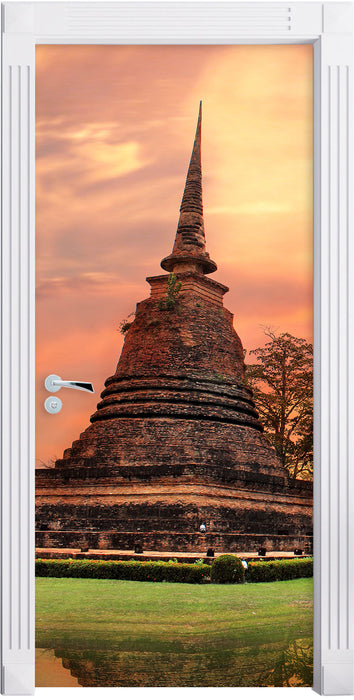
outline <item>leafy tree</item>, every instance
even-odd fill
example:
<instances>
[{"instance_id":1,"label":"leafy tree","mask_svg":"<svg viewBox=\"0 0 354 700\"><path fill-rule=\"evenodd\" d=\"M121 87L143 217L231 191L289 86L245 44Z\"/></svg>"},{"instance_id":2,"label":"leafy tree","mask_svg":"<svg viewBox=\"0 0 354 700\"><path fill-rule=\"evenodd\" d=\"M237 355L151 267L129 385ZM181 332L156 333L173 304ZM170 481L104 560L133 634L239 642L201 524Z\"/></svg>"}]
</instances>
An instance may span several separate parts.
<instances>
[{"instance_id":1,"label":"leafy tree","mask_svg":"<svg viewBox=\"0 0 354 700\"><path fill-rule=\"evenodd\" d=\"M265 434L274 446L283 466L287 468L291 477L307 479L312 478L313 470L313 349L310 343L286 333L278 335L268 329L265 333L269 340L263 347L250 351L250 355L254 355L257 362L247 366L247 375L248 382L254 393L255 403L265 430Z\"/></svg>"}]
</instances>

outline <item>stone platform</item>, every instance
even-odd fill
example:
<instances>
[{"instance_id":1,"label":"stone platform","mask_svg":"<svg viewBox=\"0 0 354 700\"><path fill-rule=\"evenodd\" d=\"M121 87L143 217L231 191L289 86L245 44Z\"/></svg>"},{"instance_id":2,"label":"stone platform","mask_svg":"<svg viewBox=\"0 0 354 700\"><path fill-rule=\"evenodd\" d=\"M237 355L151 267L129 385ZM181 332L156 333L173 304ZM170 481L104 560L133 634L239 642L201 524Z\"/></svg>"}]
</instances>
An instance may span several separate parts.
<instances>
[{"instance_id":1,"label":"stone platform","mask_svg":"<svg viewBox=\"0 0 354 700\"><path fill-rule=\"evenodd\" d=\"M141 554L125 550L90 550L83 552L79 549L75 549L67 548L63 549L47 548L36 548L35 552L36 558L47 559L80 559L120 561L125 560L148 561L167 561L174 559L181 563L193 563L198 560L203 559L205 563L212 563L213 557L206 557L205 552L167 552L145 551ZM256 560L267 560L301 558L309 556L308 554L296 555L292 552L270 552L263 556L258 556L256 552L215 552L215 558L223 554L233 554L247 561Z\"/></svg>"}]
</instances>

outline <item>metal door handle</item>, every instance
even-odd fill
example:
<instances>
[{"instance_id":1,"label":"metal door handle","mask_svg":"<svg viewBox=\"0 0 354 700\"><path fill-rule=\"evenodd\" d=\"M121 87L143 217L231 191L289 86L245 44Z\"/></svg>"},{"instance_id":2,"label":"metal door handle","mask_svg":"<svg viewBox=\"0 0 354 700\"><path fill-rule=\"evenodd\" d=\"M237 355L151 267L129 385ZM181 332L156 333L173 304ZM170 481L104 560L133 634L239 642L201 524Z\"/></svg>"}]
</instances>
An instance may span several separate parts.
<instances>
[{"instance_id":1,"label":"metal door handle","mask_svg":"<svg viewBox=\"0 0 354 700\"><path fill-rule=\"evenodd\" d=\"M94 394L94 389L92 383L88 382L79 381L71 380L62 380L59 376L55 375L49 375L45 380L45 388L50 392L55 392L59 391L61 387L67 388L71 388L75 389L89 392Z\"/></svg>"}]
</instances>

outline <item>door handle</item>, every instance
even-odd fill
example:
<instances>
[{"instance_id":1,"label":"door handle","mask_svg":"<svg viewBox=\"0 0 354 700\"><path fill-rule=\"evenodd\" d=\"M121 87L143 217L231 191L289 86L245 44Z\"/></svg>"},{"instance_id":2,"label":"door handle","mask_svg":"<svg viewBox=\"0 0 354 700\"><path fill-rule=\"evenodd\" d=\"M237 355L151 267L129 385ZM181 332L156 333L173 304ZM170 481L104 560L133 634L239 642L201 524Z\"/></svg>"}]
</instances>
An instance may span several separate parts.
<instances>
[{"instance_id":1,"label":"door handle","mask_svg":"<svg viewBox=\"0 0 354 700\"><path fill-rule=\"evenodd\" d=\"M88 382L71 380L62 380L59 376L55 375L49 375L45 380L45 388L50 392L56 392L63 388L70 388L88 392L90 393L94 393L94 389L92 383Z\"/></svg>"}]
</instances>

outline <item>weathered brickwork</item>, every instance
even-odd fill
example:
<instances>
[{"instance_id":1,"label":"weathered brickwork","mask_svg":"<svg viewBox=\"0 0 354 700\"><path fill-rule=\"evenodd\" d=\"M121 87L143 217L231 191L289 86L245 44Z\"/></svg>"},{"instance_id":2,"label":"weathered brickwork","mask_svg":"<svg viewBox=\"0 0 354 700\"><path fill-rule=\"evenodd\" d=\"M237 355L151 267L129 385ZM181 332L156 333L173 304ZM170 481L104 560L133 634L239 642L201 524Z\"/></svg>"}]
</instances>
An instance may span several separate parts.
<instances>
[{"instance_id":1,"label":"weathered brickwork","mask_svg":"<svg viewBox=\"0 0 354 700\"><path fill-rule=\"evenodd\" d=\"M165 309L168 275L147 278L151 288L151 297L137 304L135 319L128 330L115 374L107 379L96 411L91 417L91 424L56 463L55 468L38 470L36 483L37 547L87 547L101 549L132 549L139 543L143 548L167 551L200 551L209 546L221 551L251 551L261 546L271 550L311 549L312 489L308 482L292 482L263 433L251 392L245 382L244 354L241 341L233 327L233 316L223 305L223 296L229 288L204 276L216 268L206 252L204 230L186 228L186 218L179 222L173 253L162 262L165 269L172 270L182 286L171 308ZM202 218L200 167L200 118L180 214L190 211ZM201 523L206 524L206 534L199 533Z\"/></svg>"}]
</instances>

